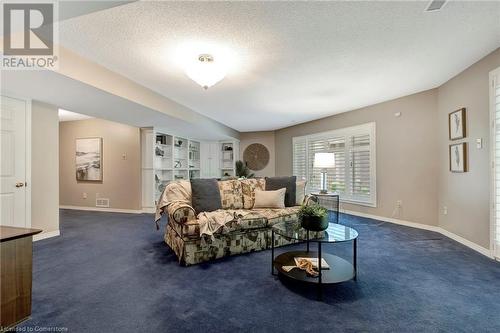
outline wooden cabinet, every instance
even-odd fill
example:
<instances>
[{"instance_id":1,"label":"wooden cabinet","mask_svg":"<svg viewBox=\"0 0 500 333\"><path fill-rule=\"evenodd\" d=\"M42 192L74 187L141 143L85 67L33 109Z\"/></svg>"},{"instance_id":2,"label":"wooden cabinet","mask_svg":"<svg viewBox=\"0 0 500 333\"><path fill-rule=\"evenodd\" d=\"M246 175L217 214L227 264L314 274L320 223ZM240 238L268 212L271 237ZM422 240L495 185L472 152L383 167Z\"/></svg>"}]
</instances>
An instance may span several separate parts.
<instances>
[{"instance_id":1,"label":"wooden cabinet","mask_svg":"<svg viewBox=\"0 0 500 333\"><path fill-rule=\"evenodd\" d=\"M32 268L32 236L41 232L41 230L0 226L0 266L1 275L0 279L1 283L0 302L0 327L5 328L11 327L28 318L31 313Z\"/></svg>"}]
</instances>

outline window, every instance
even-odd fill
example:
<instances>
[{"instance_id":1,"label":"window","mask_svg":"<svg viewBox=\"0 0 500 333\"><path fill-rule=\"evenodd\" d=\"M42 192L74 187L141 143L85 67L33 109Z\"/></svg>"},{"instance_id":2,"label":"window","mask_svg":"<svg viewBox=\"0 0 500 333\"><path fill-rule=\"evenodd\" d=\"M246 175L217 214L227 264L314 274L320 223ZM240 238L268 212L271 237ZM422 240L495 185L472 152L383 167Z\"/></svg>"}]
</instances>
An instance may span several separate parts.
<instances>
[{"instance_id":1,"label":"window","mask_svg":"<svg viewBox=\"0 0 500 333\"><path fill-rule=\"evenodd\" d=\"M327 170L327 182L328 190L338 192L342 201L371 206L376 206L375 129L375 123L369 123L363 125L293 138L293 174L299 179L307 179L307 192L319 191L321 187L321 169L313 168L314 154L320 152L333 152L335 156L335 167Z\"/></svg>"}]
</instances>

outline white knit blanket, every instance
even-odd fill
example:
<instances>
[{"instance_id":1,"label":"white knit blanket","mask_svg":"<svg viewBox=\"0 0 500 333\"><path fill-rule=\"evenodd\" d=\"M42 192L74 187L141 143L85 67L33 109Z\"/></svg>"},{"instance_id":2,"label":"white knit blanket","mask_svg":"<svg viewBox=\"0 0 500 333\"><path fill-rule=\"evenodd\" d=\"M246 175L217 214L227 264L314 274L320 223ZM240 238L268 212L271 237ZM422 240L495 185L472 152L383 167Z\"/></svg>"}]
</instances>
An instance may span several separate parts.
<instances>
[{"instance_id":1,"label":"white knit blanket","mask_svg":"<svg viewBox=\"0 0 500 333\"><path fill-rule=\"evenodd\" d=\"M206 235L212 237L215 232L228 223L233 221L237 221L241 220L244 216L250 213L250 211L240 211L236 212L234 211L220 210L209 212L203 212L198 215L198 221L200 228L200 236Z\"/></svg>"}]
</instances>

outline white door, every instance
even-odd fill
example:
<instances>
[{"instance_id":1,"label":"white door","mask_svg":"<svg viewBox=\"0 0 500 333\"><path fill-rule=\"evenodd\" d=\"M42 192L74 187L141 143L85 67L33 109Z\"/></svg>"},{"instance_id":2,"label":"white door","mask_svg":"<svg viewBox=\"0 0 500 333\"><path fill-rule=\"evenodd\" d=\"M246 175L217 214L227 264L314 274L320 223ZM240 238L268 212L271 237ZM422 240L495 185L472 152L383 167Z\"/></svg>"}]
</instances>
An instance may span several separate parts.
<instances>
[{"instance_id":1,"label":"white door","mask_svg":"<svg viewBox=\"0 0 500 333\"><path fill-rule=\"evenodd\" d=\"M492 125L491 142L492 175L491 194L492 207L491 218L491 237L492 249L495 257L500 260L500 67L498 69L490 73L490 113Z\"/></svg>"},{"instance_id":2,"label":"white door","mask_svg":"<svg viewBox=\"0 0 500 333\"><path fill-rule=\"evenodd\" d=\"M210 177L213 178L218 178L222 175L220 173L219 158L219 147L220 147L218 143L210 143Z\"/></svg>"},{"instance_id":3,"label":"white door","mask_svg":"<svg viewBox=\"0 0 500 333\"><path fill-rule=\"evenodd\" d=\"M0 166L0 182L1 186L0 199L0 214L1 218L0 225L20 227L28 227L30 223L27 223L26 204L26 129L27 104L26 101L2 96L0 96L0 155L1 159Z\"/></svg>"},{"instance_id":4,"label":"white door","mask_svg":"<svg viewBox=\"0 0 500 333\"><path fill-rule=\"evenodd\" d=\"M201 159L201 178L220 178L219 157L218 153L219 149L219 144L216 142L202 142L200 147L201 153L200 157Z\"/></svg>"}]
</instances>

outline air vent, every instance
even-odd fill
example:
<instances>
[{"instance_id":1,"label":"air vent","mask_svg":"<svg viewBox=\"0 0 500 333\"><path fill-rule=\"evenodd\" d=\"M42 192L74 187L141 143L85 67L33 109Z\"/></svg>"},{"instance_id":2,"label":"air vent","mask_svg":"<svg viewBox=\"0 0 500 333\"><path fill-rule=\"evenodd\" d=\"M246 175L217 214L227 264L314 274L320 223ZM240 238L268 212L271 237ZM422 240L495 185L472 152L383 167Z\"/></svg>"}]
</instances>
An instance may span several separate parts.
<instances>
[{"instance_id":1,"label":"air vent","mask_svg":"<svg viewBox=\"0 0 500 333\"><path fill-rule=\"evenodd\" d=\"M107 198L97 198L96 201L96 207L108 208L109 206L109 199Z\"/></svg>"},{"instance_id":2,"label":"air vent","mask_svg":"<svg viewBox=\"0 0 500 333\"><path fill-rule=\"evenodd\" d=\"M438 11L442 9L448 1L449 0L432 0L424 11L429 12Z\"/></svg>"}]
</instances>

